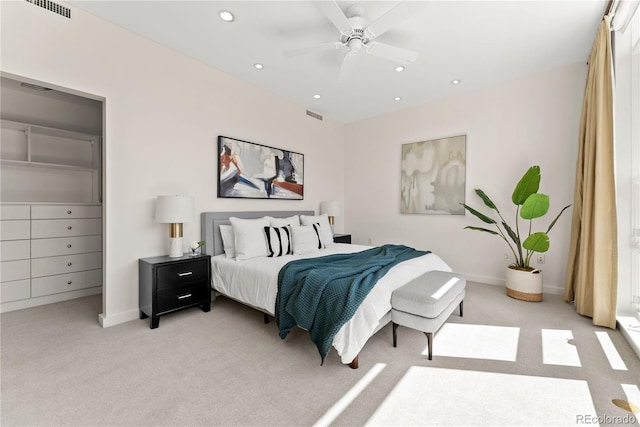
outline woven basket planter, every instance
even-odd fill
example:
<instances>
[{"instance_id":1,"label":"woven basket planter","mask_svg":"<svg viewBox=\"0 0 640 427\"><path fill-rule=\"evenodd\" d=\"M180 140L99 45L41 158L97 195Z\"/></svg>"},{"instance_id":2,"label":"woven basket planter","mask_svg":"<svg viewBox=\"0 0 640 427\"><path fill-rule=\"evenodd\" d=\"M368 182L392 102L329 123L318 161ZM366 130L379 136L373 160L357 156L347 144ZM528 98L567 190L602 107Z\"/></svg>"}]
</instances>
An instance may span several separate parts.
<instances>
[{"instance_id":1,"label":"woven basket planter","mask_svg":"<svg viewBox=\"0 0 640 427\"><path fill-rule=\"evenodd\" d=\"M541 270L534 270L530 271L520 270L514 268L508 267L506 273L506 294L510 297L520 300L532 302L537 302L542 301L543 297L542 287L543 279Z\"/></svg>"}]
</instances>

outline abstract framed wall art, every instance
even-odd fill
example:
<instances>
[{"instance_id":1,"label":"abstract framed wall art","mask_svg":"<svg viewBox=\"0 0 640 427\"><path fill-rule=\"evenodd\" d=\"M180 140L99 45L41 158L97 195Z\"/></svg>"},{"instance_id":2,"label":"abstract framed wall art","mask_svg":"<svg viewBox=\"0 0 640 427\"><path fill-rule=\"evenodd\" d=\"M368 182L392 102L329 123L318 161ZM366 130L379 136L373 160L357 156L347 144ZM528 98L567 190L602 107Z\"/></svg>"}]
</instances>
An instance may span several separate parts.
<instances>
[{"instance_id":1,"label":"abstract framed wall art","mask_svg":"<svg viewBox=\"0 0 640 427\"><path fill-rule=\"evenodd\" d=\"M218 136L218 198L280 199L302 200L304 195L304 155L299 153L223 136Z\"/></svg>"},{"instance_id":2,"label":"abstract framed wall art","mask_svg":"<svg viewBox=\"0 0 640 427\"><path fill-rule=\"evenodd\" d=\"M465 203L466 163L466 135L462 135L406 144L402 144L401 169L401 214L437 214L464 215L465 211L461 203Z\"/></svg>"}]
</instances>

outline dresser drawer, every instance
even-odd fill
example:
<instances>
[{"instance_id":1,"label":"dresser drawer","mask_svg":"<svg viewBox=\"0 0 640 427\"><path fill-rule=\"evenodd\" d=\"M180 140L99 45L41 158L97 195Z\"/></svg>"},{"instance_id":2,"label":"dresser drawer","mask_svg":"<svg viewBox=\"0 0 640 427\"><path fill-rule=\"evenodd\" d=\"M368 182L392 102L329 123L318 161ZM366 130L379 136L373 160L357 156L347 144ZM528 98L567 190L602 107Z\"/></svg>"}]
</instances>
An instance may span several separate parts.
<instances>
[{"instance_id":1,"label":"dresser drawer","mask_svg":"<svg viewBox=\"0 0 640 427\"><path fill-rule=\"evenodd\" d=\"M35 278L31 280L31 296L35 297L70 291L93 287L102 286L102 269L85 271L67 274L63 274L51 276Z\"/></svg>"},{"instance_id":2,"label":"dresser drawer","mask_svg":"<svg viewBox=\"0 0 640 427\"><path fill-rule=\"evenodd\" d=\"M191 282L206 280L208 276L209 263L204 259L200 259L202 260L189 262L172 264L158 267L157 270L157 288L158 290L171 287L179 287L184 284Z\"/></svg>"},{"instance_id":3,"label":"dresser drawer","mask_svg":"<svg viewBox=\"0 0 640 427\"><path fill-rule=\"evenodd\" d=\"M102 236L96 235L94 236L70 237L43 239L37 239L31 240L31 258L37 258L64 255L76 254L92 252L100 252L102 249Z\"/></svg>"},{"instance_id":4,"label":"dresser drawer","mask_svg":"<svg viewBox=\"0 0 640 427\"><path fill-rule=\"evenodd\" d=\"M193 304L201 303L207 300L207 292L211 292L205 281L199 283L192 283L177 287L159 290L157 292L157 307L158 313L180 308Z\"/></svg>"},{"instance_id":5,"label":"dresser drawer","mask_svg":"<svg viewBox=\"0 0 640 427\"><path fill-rule=\"evenodd\" d=\"M31 220L32 239L43 238L64 237L90 235L97 235L102 234L102 219L72 219L62 220Z\"/></svg>"},{"instance_id":6,"label":"dresser drawer","mask_svg":"<svg viewBox=\"0 0 640 427\"><path fill-rule=\"evenodd\" d=\"M26 279L30 279L30 260L21 260L17 261L6 261L0 263L0 282L12 281Z\"/></svg>"},{"instance_id":7,"label":"dresser drawer","mask_svg":"<svg viewBox=\"0 0 640 427\"><path fill-rule=\"evenodd\" d=\"M0 261L4 261L23 260L30 258L30 240L13 240L9 241L4 241L0 242Z\"/></svg>"},{"instance_id":8,"label":"dresser drawer","mask_svg":"<svg viewBox=\"0 0 640 427\"><path fill-rule=\"evenodd\" d=\"M2 205L0 208L0 220L11 220L30 219L30 205Z\"/></svg>"},{"instance_id":9,"label":"dresser drawer","mask_svg":"<svg viewBox=\"0 0 640 427\"><path fill-rule=\"evenodd\" d=\"M7 282L0 283L0 302L2 303L20 300L30 298L30 280L22 280Z\"/></svg>"},{"instance_id":10,"label":"dresser drawer","mask_svg":"<svg viewBox=\"0 0 640 427\"><path fill-rule=\"evenodd\" d=\"M30 220L2 220L0 223L0 240L4 241L9 240L15 240L30 239Z\"/></svg>"},{"instance_id":11,"label":"dresser drawer","mask_svg":"<svg viewBox=\"0 0 640 427\"><path fill-rule=\"evenodd\" d=\"M31 209L31 219L51 219L74 218L101 218L102 214L102 206L66 205L33 205Z\"/></svg>"},{"instance_id":12,"label":"dresser drawer","mask_svg":"<svg viewBox=\"0 0 640 427\"><path fill-rule=\"evenodd\" d=\"M88 270L98 269L102 268L102 252L92 253L33 259L31 261L31 277L40 277L44 276L69 273Z\"/></svg>"}]
</instances>

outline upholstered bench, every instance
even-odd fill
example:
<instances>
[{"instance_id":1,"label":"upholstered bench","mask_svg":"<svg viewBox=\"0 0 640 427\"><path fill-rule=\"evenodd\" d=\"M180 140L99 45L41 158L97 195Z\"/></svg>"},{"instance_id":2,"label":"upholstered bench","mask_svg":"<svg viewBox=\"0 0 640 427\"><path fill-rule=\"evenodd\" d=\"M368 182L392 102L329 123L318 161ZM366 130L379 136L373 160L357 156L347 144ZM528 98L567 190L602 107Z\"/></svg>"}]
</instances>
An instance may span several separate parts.
<instances>
[{"instance_id":1,"label":"upholstered bench","mask_svg":"<svg viewBox=\"0 0 640 427\"><path fill-rule=\"evenodd\" d=\"M391 314L393 337L393 347L397 346L397 329L398 325L406 326L425 333L428 341L428 359L432 361L432 353L433 335L445 322L458 305L460 316L463 316L463 302L465 294L466 280L461 274L442 271L432 271L426 273L394 291L391 300L392 307Z\"/></svg>"}]
</instances>

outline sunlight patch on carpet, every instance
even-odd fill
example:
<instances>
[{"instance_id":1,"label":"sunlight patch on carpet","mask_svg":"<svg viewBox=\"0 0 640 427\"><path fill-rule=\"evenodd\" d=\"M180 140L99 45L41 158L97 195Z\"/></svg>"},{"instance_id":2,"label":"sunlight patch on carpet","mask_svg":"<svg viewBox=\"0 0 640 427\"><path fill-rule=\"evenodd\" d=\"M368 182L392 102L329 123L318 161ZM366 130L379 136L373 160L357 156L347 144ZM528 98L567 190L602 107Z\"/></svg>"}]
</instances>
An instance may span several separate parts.
<instances>
[{"instance_id":1,"label":"sunlight patch on carpet","mask_svg":"<svg viewBox=\"0 0 640 427\"><path fill-rule=\"evenodd\" d=\"M418 426L430 425L451 426L546 426L575 425L578 415L596 413L588 386L587 381L495 373L414 366L410 368L368 421L367 426L387 425Z\"/></svg>"},{"instance_id":2,"label":"sunlight patch on carpet","mask_svg":"<svg viewBox=\"0 0 640 427\"><path fill-rule=\"evenodd\" d=\"M608 360L610 364L612 369L617 370L628 370L623 360L612 342L608 333L603 331L594 331Z\"/></svg>"},{"instance_id":3,"label":"sunlight patch on carpet","mask_svg":"<svg viewBox=\"0 0 640 427\"><path fill-rule=\"evenodd\" d=\"M637 385L633 384L623 384L621 385L626 396L628 402L636 408L636 409L640 407L640 390ZM634 415L638 423L640 423L640 413L631 411Z\"/></svg>"},{"instance_id":4,"label":"sunlight patch on carpet","mask_svg":"<svg viewBox=\"0 0 640 427\"><path fill-rule=\"evenodd\" d=\"M560 330L542 329L542 340L543 364L581 367L581 362L576 347L570 342L573 338L572 330Z\"/></svg>"},{"instance_id":5,"label":"sunlight patch on carpet","mask_svg":"<svg viewBox=\"0 0 640 427\"><path fill-rule=\"evenodd\" d=\"M483 325L463 324L445 323L435 335L433 343L433 356L440 356L507 361L516 361L520 327L504 327ZM425 348L421 354L428 355L428 349L425 342Z\"/></svg>"},{"instance_id":6,"label":"sunlight patch on carpet","mask_svg":"<svg viewBox=\"0 0 640 427\"><path fill-rule=\"evenodd\" d=\"M383 363L377 363L339 400L312 426L315 427L329 426L362 392L378 375L387 365Z\"/></svg>"}]
</instances>

